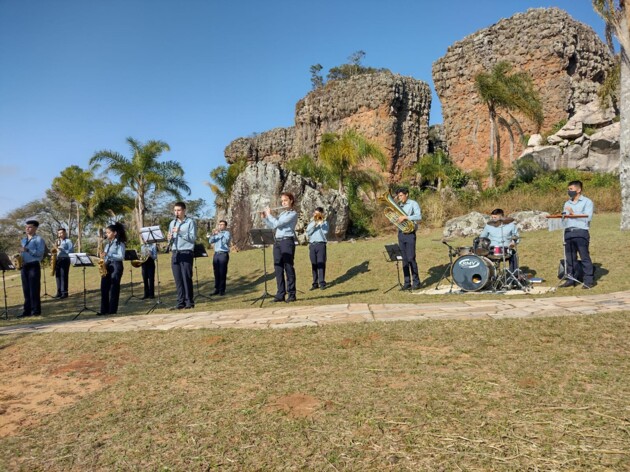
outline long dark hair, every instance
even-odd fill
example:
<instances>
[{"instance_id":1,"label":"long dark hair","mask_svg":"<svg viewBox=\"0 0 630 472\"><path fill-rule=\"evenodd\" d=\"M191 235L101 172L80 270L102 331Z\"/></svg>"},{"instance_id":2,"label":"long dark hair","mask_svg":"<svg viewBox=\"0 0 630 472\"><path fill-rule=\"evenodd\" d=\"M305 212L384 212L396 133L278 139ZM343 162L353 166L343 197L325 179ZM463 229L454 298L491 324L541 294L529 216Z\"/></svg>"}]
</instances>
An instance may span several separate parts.
<instances>
[{"instance_id":1,"label":"long dark hair","mask_svg":"<svg viewBox=\"0 0 630 472\"><path fill-rule=\"evenodd\" d=\"M116 233L116 239L117 239L119 243L126 243L127 241L127 237L125 229L122 223L117 222L106 227L108 228L108 229Z\"/></svg>"}]
</instances>

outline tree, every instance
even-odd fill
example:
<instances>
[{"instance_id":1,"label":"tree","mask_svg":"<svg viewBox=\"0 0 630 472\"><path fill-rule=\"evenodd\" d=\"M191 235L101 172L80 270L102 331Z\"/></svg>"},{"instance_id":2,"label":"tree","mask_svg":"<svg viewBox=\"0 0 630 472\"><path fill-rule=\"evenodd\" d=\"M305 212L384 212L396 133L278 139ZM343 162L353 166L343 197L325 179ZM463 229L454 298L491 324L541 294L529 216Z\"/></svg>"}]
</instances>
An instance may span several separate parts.
<instances>
[{"instance_id":1,"label":"tree","mask_svg":"<svg viewBox=\"0 0 630 472\"><path fill-rule=\"evenodd\" d=\"M535 90L531 76L525 72L518 72L512 73L512 64L503 61L496 64L490 72L481 72L475 76L475 87L481 99L487 105L490 123L490 144L489 171L489 186L493 188L495 181L494 169L495 149L496 143L496 159L500 160L500 136L498 132L498 124L499 110L503 109L508 112L515 111L520 112L535 123L538 132L544 119L541 103L538 94ZM508 126L507 120L502 120L503 126Z\"/></svg>"},{"instance_id":2,"label":"tree","mask_svg":"<svg viewBox=\"0 0 630 472\"><path fill-rule=\"evenodd\" d=\"M614 55L614 48L612 40L613 34L618 41L620 46L620 145L620 162L619 173L621 188L622 214L620 226L622 230L630 230L630 11L625 0L592 0L594 10L602 17L606 24L606 37L609 48Z\"/></svg>"},{"instance_id":3,"label":"tree","mask_svg":"<svg viewBox=\"0 0 630 472\"><path fill-rule=\"evenodd\" d=\"M160 155L166 151L170 151L169 145L163 141L151 140L144 144L130 137L126 139L132 153L129 159L113 150L103 150L96 152L89 162L93 170L99 169L101 162L106 164L106 171L118 176L122 185L132 191L135 196L133 215L137 233L144 225L144 219L147 209L147 196L152 192L156 194L167 193L177 199L181 199L181 190L190 196L191 191L183 177L184 172L180 164L175 161L158 162Z\"/></svg>"},{"instance_id":4,"label":"tree","mask_svg":"<svg viewBox=\"0 0 630 472\"><path fill-rule=\"evenodd\" d=\"M210 171L210 176L211 182L204 182L211 190L215 195L215 207L218 209L226 209L232 190L234 184L238 176L244 171L247 166L247 158L240 158L228 166L220 166Z\"/></svg>"},{"instance_id":5,"label":"tree","mask_svg":"<svg viewBox=\"0 0 630 472\"><path fill-rule=\"evenodd\" d=\"M364 51L357 51L347 58L349 62L340 66L334 67L330 69L327 78L330 80L335 80L346 79L357 75L388 71L388 69L383 68L379 69L363 66L361 63L366 54Z\"/></svg>"},{"instance_id":6,"label":"tree","mask_svg":"<svg viewBox=\"0 0 630 472\"><path fill-rule=\"evenodd\" d=\"M324 86L324 80L320 73L323 68L321 64L315 64L310 67L311 79L312 89L315 90Z\"/></svg>"}]
</instances>

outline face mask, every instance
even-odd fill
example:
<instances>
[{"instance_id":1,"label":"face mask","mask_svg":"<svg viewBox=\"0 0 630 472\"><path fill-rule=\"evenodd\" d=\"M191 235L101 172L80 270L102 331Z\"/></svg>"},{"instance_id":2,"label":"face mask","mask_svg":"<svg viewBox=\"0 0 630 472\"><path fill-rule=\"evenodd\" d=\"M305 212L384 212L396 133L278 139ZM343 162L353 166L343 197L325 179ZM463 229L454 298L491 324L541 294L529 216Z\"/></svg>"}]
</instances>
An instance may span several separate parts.
<instances>
[{"instance_id":1,"label":"face mask","mask_svg":"<svg viewBox=\"0 0 630 472\"><path fill-rule=\"evenodd\" d=\"M577 191L568 191L568 196L572 199L576 197L577 195Z\"/></svg>"}]
</instances>

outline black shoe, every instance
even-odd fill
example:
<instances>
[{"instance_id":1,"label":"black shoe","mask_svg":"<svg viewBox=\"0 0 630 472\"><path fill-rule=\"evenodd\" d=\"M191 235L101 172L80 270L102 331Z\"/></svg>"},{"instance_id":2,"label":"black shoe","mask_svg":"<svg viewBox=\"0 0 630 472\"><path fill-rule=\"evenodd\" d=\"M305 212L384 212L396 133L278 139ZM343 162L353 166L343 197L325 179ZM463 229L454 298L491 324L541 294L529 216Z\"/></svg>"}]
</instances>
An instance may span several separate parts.
<instances>
[{"instance_id":1,"label":"black shoe","mask_svg":"<svg viewBox=\"0 0 630 472\"><path fill-rule=\"evenodd\" d=\"M219 295L221 296L225 296L225 292L220 292Z\"/></svg>"},{"instance_id":2,"label":"black shoe","mask_svg":"<svg viewBox=\"0 0 630 472\"><path fill-rule=\"evenodd\" d=\"M278 298L274 297L272 300L272 302L277 303L286 301L283 299L285 298Z\"/></svg>"},{"instance_id":3,"label":"black shoe","mask_svg":"<svg viewBox=\"0 0 630 472\"><path fill-rule=\"evenodd\" d=\"M288 303L296 302L297 301L296 297L288 297L286 301Z\"/></svg>"},{"instance_id":4,"label":"black shoe","mask_svg":"<svg viewBox=\"0 0 630 472\"><path fill-rule=\"evenodd\" d=\"M422 287L421 286L420 284L415 284L414 286L413 284L412 290L418 290Z\"/></svg>"},{"instance_id":5,"label":"black shoe","mask_svg":"<svg viewBox=\"0 0 630 472\"><path fill-rule=\"evenodd\" d=\"M64 299L68 298L68 294L64 294L60 296L60 299Z\"/></svg>"},{"instance_id":6,"label":"black shoe","mask_svg":"<svg viewBox=\"0 0 630 472\"><path fill-rule=\"evenodd\" d=\"M220 295L220 291L216 289L210 294L210 296L219 295Z\"/></svg>"},{"instance_id":7,"label":"black shoe","mask_svg":"<svg viewBox=\"0 0 630 472\"><path fill-rule=\"evenodd\" d=\"M189 306L185 306L184 309L192 309L196 306L195 305L191 305Z\"/></svg>"},{"instance_id":8,"label":"black shoe","mask_svg":"<svg viewBox=\"0 0 630 472\"><path fill-rule=\"evenodd\" d=\"M400 290L403 291L411 290L411 285L409 285L405 284L407 285L403 285Z\"/></svg>"},{"instance_id":9,"label":"black shoe","mask_svg":"<svg viewBox=\"0 0 630 472\"><path fill-rule=\"evenodd\" d=\"M327 285L325 284L323 284L319 286L320 290L325 290L327 287Z\"/></svg>"},{"instance_id":10,"label":"black shoe","mask_svg":"<svg viewBox=\"0 0 630 472\"><path fill-rule=\"evenodd\" d=\"M559 287L562 288L566 288L575 286L575 283L571 281L566 281L566 282L560 285Z\"/></svg>"},{"instance_id":11,"label":"black shoe","mask_svg":"<svg viewBox=\"0 0 630 472\"><path fill-rule=\"evenodd\" d=\"M145 300L149 298L148 296L144 296L139 299L144 300Z\"/></svg>"},{"instance_id":12,"label":"black shoe","mask_svg":"<svg viewBox=\"0 0 630 472\"><path fill-rule=\"evenodd\" d=\"M582 289L591 289L594 287L591 285L583 284L582 287Z\"/></svg>"},{"instance_id":13,"label":"black shoe","mask_svg":"<svg viewBox=\"0 0 630 472\"><path fill-rule=\"evenodd\" d=\"M25 312L21 313L21 314L16 316L16 318L22 318L26 317L31 316L31 315Z\"/></svg>"},{"instance_id":14,"label":"black shoe","mask_svg":"<svg viewBox=\"0 0 630 472\"><path fill-rule=\"evenodd\" d=\"M30 316L41 316L41 312L35 312Z\"/></svg>"},{"instance_id":15,"label":"black shoe","mask_svg":"<svg viewBox=\"0 0 630 472\"><path fill-rule=\"evenodd\" d=\"M56 299L60 299L63 298L62 295L58 294L55 295L50 298Z\"/></svg>"},{"instance_id":16,"label":"black shoe","mask_svg":"<svg viewBox=\"0 0 630 472\"><path fill-rule=\"evenodd\" d=\"M318 289L318 285L317 284L313 284L310 289L311 291L316 290Z\"/></svg>"},{"instance_id":17,"label":"black shoe","mask_svg":"<svg viewBox=\"0 0 630 472\"><path fill-rule=\"evenodd\" d=\"M182 310L186 307L182 306L174 306L168 309L171 311L178 310Z\"/></svg>"},{"instance_id":18,"label":"black shoe","mask_svg":"<svg viewBox=\"0 0 630 472\"><path fill-rule=\"evenodd\" d=\"M96 316L106 316L109 314L105 312L98 312L97 311Z\"/></svg>"}]
</instances>

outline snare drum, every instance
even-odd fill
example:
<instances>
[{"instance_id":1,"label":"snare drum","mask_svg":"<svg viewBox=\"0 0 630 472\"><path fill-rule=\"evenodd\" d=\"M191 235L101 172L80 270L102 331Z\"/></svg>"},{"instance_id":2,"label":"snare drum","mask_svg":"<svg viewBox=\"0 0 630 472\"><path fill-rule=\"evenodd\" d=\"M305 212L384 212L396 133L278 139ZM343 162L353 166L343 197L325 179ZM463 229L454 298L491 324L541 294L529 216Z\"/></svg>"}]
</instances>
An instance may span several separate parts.
<instances>
[{"instance_id":1,"label":"snare drum","mask_svg":"<svg viewBox=\"0 0 630 472\"><path fill-rule=\"evenodd\" d=\"M507 259L511 257L513 252L511 248L498 246L494 246L490 248L490 252L487 257L493 260L502 260L503 258Z\"/></svg>"}]
</instances>

